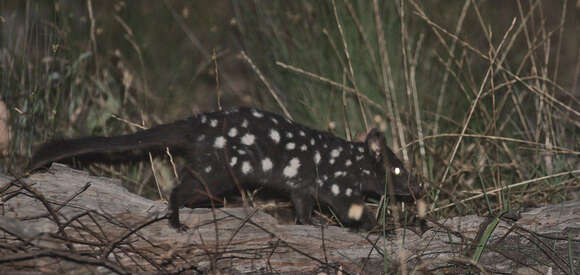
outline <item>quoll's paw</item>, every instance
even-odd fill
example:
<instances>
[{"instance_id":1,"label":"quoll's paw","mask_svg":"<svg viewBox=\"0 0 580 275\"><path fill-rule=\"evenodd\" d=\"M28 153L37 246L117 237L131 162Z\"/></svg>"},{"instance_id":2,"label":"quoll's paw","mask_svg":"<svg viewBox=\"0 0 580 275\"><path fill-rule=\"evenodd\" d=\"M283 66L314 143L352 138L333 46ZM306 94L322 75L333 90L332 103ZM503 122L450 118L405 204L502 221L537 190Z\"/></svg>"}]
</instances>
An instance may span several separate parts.
<instances>
[{"instance_id":1,"label":"quoll's paw","mask_svg":"<svg viewBox=\"0 0 580 275\"><path fill-rule=\"evenodd\" d=\"M189 230L189 227L187 225L183 224L179 224L176 228L177 232L181 232L181 233L185 232Z\"/></svg>"},{"instance_id":2,"label":"quoll's paw","mask_svg":"<svg viewBox=\"0 0 580 275\"><path fill-rule=\"evenodd\" d=\"M370 233L375 232L375 227L377 223L373 220L374 221L368 221L357 224L354 225L349 228L350 232L361 233L369 232Z\"/></svg>"},{"instance_id":3,"label":"quoll's paw","mask_svg":"<svg viewBox=\"0 0 580 275\"><path fill-rule=\"evenodd\" d=\"M363 221L363 223L357 228L360 230L365 231L369 231L373 230L377 223L376 222L374 219L369 220Z\"/></svg>"},{"instance_id":4,"label":"quoll's paw","mask_svg":"<svg viewBox=\"0 0 580 275\"><path fill-rule=\"evenodd\" d=\"M313 221L310 215L306 216L297 218L297 224L308 225L313 225Z\"/></svg>"},{"instance_id":5,"label":"quoll's paw","mask_svg":"<svg viewBox=\"0 0 580 275\"><path fill-rule=\"evenodd\" d=\"M354 204L350 206L349 213L349 218L353 218L353 219L358 221L356 225L356 228L360 231L370 231L377 225L376 220L372 212L363 205ZM362 211L360 214L351 216L352 212L354 212L358 213L358 211ZM362 207L362 209L358 210L360 209L357 207Z\"/></svg>"},{"instance_id":6,"label":"quoll's paw","mask_svg":"<svg viewBox=\"0 0 580 275\"><path fill-rule=\"evenodd\" d=\"M171 212L167 214L167 215L169 226L175 229L179 232L184 232L188 231L189 227L179 221L179 216L178 212Z\"/></svg>"},{"instance_id":7,"label":"quoll's paw","mask_svg":"<svg viewBox=\"0 0 580 275\"><path fill-rule=\"evenodd\" d=\"M185 232L189 230L189 228L187 225L183 224L178 221L177 222L171 219L169 219L169 223L170 227L174 228L177 232Z\"/></svg>"}]
</instances>

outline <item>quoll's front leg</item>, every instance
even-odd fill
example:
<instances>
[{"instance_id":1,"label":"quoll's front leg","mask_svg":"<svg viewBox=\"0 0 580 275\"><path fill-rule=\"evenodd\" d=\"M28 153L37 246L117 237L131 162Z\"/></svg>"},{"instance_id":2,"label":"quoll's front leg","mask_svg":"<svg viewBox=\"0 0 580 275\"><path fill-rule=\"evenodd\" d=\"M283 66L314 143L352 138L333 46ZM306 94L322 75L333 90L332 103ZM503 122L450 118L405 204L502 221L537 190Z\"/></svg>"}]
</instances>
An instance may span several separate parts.
<instances>
[{"instance_id":1,"label":"quoll's front leg","mask_svg":"<svg viewBox=\"0 0 580 275\"><path fill-rule=\"evenodd\" d=\"M351 225L368 231L376 225L376 221L373 214L371 210L366 207L364 202L361 197L356 197L358 198L347 199L337 202L335 206L333 207L339 218L345 225Z\"/></svg>"},{"instance_id":2,"label":"quoll's front leg","mask_svg":"<svg viewBox=\"0 0 580 275\"><path fill-rule=\"evenodd\" d=\"M371 229L376 225L376 221L371 210L366 207L362 195L354 178L347 177L336 180L329 184L324 184L319 193L319 199L324 203L332 207L335 213L343 224L367 230Z\"/></svg>"},{"instance_id":3,"label":"quoll's front leg","mask_svg":"<svg viewBox=\"0 0 580 275\"><path fill-rule=\"evenodd\" d=\"M169 225L173 228L174 228L179 232L185 232L189 230L189 227L184 224L181 223L179 217L179 211L178 209L176 210L170 210L168 214Z\"/></svg>"},{"instance_id":4,"label":"quoll's front leg","mask_svg":"<svg viewBox=\"0 0 580 275\"><path fill-rule=\"evenodd\" d=\"M314 204L314 200L311 195L310 195L303 189L296 189L291 192L291 198L296 214L298 221L302 224L312 224L312 220L311 217Z\"/></svg>"},{"instance_id":5,"label":"quoll's front leg","mask_svg":"<svg viewBox=\"0 0 580 275\"><path fill-rule=\"evenodd\" d=\"M364 207L362 216L358 223L358 227L367 231L369 231L375 227L377 223L372 211L366 207Z\"/></svg>"}]
</instances>

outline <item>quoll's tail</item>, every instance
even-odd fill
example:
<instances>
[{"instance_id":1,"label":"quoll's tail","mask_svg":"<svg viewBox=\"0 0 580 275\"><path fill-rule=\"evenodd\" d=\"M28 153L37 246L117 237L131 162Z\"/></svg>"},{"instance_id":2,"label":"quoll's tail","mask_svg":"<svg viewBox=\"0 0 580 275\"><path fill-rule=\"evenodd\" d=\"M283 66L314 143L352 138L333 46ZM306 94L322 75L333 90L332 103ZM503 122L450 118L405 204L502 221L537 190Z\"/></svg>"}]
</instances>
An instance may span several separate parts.
<instances>
[{"instance_id":1,"label":"quoll's tail","mask_svg":"<svg viewBox=\"0 0 580 275\"><path fill-rule=\"evenodd\" d=\"M66 140L50 142L42 145L33 155L29 168L33 170L44 166L54 161L60 160L79 155L98 152L118 152L136 149L156 148L169 147L181 144L185 142L188 132L192 131L191 126L187 127L190 121L185 120L169 124L160 125L147 130L142 131L132 134L109 137L88 137Z\"/></svg>"}]
</instances>

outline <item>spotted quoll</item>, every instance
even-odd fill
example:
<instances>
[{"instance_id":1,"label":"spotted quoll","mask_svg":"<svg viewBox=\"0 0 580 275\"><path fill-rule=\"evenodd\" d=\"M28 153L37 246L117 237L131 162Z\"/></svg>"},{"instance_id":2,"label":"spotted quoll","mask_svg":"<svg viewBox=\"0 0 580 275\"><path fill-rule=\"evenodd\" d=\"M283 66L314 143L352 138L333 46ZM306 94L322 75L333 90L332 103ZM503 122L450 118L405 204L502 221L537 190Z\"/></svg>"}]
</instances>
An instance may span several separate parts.
<instances>
[{"instance_id":1,"label":"spotted quoll","mask_svg":"<svg viewBox=\"0 0 580 275\"><path fill-rule=\"evenodd\" d=\"M228 110L201 114L188 119L158 126L132 134L112 137L89 137L48 143L41 147L35 154L31 162L31 168L37 168L56 160L93 152L115 152L135 149L162 148L168 147L183 154L187 163L181 173L181 183L174 188L170 196L168 216L170 225L178 229L187 229L179 221L179 207L194 207L206 204L210 198L216 198L243 187L266 187L288 196L293 203L298 221L304 224L311 224L311 213L316 202L330 206L343 224L368 229L375 225L375 218L364 205L364 196L371 194L382 196L385 192L385 176L393 182L395 196L411 196L420 192L420 187L391 150L387 147L382 133L374 128L367 136L365 142L349 142L326 132L322 132L293 122L276 114L252 108L236 108Z\"/></svg>"}]
</instances>

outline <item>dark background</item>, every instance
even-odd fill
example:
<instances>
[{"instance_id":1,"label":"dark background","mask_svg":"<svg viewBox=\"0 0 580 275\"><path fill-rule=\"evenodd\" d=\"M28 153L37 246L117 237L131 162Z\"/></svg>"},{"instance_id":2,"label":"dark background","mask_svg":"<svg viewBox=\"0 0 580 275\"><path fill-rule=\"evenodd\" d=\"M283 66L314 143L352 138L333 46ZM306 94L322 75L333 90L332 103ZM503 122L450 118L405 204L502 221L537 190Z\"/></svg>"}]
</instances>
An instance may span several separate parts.
<instances>
[{"instance_id":1,"label":"dark background","mask_svg":"<svg viewBox=\"0 0 580 275\"><path fill-rule=\"evenodd\" d=\"M472 191L495 188L564 171L577 171L578 167L579 143L579 3L571 1L379 1L377 10L371 1L0 1L0 97L9 112L10 140L2 155L0 170L17 176L24 171L33 148L52 139L93 135L114 135L138 130L137 123L147 127L218 108L218 97L222 106L254 106L280 113L283 104L297 121L345 137L345 128L351 129L353 136L365 133L367 127L381 127L387 131L388 142L399 155L408 155L407 166L431 187L430 199L441 205L469 197ZM475 200L453 210L461 212L491 211L509 205L539 204L578 198L578 176L541 181L487 200ZM157 197L149 163L91 166L92 173L122 176L127 186L142 194ZM175 183L165 160L156 160L162 175L162 189L167 190ZM369 100L360 102L338 85L329 85L325 79L356 89ZM277 103L258 75L257 68L282 101ZM275 62L281 62L311 73L313 77L281 67ZM458 137L469 117L465 137L454 152ZM385 45L381 46L377 20L383 30ZM243 50L254 63L255 69L241 56ZM364 125L361 110L368 119L368 126Z\"/></svg>"}]
</instances>

